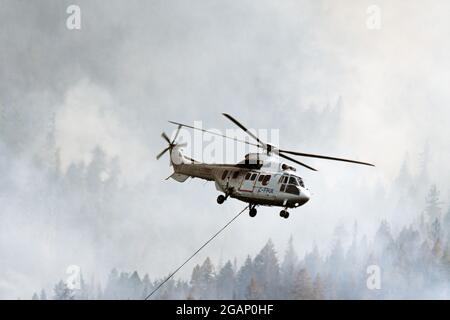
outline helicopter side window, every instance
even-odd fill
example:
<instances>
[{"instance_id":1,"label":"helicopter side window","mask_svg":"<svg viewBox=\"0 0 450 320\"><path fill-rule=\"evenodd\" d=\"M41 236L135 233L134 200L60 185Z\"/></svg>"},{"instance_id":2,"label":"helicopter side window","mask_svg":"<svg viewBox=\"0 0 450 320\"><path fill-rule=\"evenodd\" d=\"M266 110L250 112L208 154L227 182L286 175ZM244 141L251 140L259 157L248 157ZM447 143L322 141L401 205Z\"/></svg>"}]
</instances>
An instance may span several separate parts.
<instances>
[{"instance_id":1,"label":"helicopter side window","mask_svg":"<svg viewBox=\"0 0 450 320\"><path fill-rule=\"evenodd\" d=\"M286 184L282 184L280 188L281 193L282 192L285 192Z\"/></svg>"},{"instance_id":2,"label":"helicopter side window","mask_svg":"<svg viewBox=\"0 0 450 320\"><path fill-rule=\"evenodd\" d=\"M262 185L267 185L269 183L271 176L272 175L266 175L263 180L262 183Z\"/></svg>"},{"instance_id":3,"label":"helicopter side window","mask_svg":"<svg viewBox=\"0 0 450 320\"><path fill-rule=\"evenodd\" d=\"M299 177L298 176L298 181L301 187L305 187L303 180Z\"/></svg>"},{"instance_id":4,"label":"helicopter side window","mask_svg":"<svg viewBox=\"0 0 450 320\"><path fill-rule=\"evenodd\" d=\"M251 174L252 173L248 172L245 177L245 180L250 180Z\"/></svg>"},{"instance_id":5,"label":"helicopter side window","mask_svg":"<svg viewBox=\"0 0 450 320\"><path fill-rule=\"evenodd\" d=\"M233 174L232 178L235 179L239 176L239 171L235 171Z\"/></svg>"},{"instance_id":6,"label":"helicopter side window","mask_svg":"<svg viewBox=\"0 0 450 320\"><path fill-rule=\"evenodd\" d=\"M260 175L258 179L259 182L262 182L265 176L266 175Z\"/></svg>"},{"instance_id":7,"label":"helicopter side window","mask_svg":"<svg viewBox=\"0 0 450 320\"><path fill-rule=\"evenodd\" d=\"M254 181L256 179L257 175L255 172L251 177L251 181Z\"/></svg>"},{"instance_id":8,"label":"helicopter side window","mask_svg":"<svg viewBox=\"0 0 450 320\"><path fill-rule=\"evenodd\" d=\"M222 175L222 180L225 180L228 174L228 170L225 170Z\"/></svg>"}]
</instances>

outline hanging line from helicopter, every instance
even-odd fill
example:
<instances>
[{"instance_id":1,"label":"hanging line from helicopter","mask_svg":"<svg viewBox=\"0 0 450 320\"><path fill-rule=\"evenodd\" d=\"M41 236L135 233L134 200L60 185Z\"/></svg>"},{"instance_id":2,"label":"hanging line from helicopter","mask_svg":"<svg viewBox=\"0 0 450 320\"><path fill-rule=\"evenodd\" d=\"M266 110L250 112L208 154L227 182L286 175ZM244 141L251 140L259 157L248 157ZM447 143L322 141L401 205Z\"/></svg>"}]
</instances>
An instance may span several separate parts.
<instances>
[{"instance_id":1,"label":"hanging line from helicopter","mask_svg":"<svg viewBox=\"0 0 450 320\"><path fill-rule=\"evenodd\" d=\"M247 209L248 209L248 206L247 206L243 209L229 221L218 231L208 240L196 251L186 260L173 272L161 283L149 294L146 296L145 300L147 300L155 293L168 281L185 265L195 256L205 247L215 238L223 231L234 221Z\"/></svg>"}]
</instances>

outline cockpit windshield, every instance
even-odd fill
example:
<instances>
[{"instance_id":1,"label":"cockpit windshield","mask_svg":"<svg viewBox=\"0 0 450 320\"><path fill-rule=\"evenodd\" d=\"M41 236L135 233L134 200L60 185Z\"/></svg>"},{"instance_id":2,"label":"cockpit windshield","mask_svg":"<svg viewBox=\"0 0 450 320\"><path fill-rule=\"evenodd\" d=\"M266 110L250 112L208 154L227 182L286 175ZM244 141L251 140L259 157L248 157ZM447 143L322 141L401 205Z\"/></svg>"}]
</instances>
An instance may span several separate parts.
<instances>
[{"instance_id":1,"label":"cockpit windshield","mask_svg":"<svg viewBox=\"0 0 450 320\"><path fill-rule=\"evenodd\" d=\"M298 188L295 188L299 186L304 188L305 186L303 181L300 177L293 175L283 174L279 180L280 185L281 183L280 191L284 192L293 193L298 193Z\"/></svg>"},{"instance_id":2,"label":"cockpit windshield","mask_svg":"<svg viewBox=\"0 0 450 320\"><path fill-rule=\"evenodd\" d=\"M294 176L290 176L289 180L289 184L297 185L298 186L299 184L296 177Z\"/></svg>"},{"instance_id":3,"label":"cockpit windshield","mask_svg":"<svg viewBox=\"0 0 450 320\"><path fill-rule=\"evenodd\" d=\"M304 183L302 179L303 178L297 177L299 184L301 187L305 187Z\"/></svg>"}]
</instances>

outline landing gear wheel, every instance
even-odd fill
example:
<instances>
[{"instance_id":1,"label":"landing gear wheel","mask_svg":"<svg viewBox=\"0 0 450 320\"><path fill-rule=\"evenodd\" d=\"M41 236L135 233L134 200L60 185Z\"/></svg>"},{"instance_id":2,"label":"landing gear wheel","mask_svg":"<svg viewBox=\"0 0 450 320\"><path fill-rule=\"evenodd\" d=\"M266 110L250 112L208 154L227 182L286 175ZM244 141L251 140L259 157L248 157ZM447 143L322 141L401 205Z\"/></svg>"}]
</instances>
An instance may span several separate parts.
<instances>
[{"instance_id":1,"label":"landing gear wheel","mask_svg":"<svg viewBox=\"0 0 450 320\"><path fill-rule=\"evenodd\" d=\"M257 213L256 207L255 209L254 207L250 209L249 212L249 216L251 217L255 217Z\"/></svg>"},{"instance_id":2,"label":"landing gear wheel","mask_svg":"<svg viewBox=\"0 0 450 320\"><path fill-rule=\"evenodd\" d=\"M289 216L289 212L285 210L281 210L283 211L280 211L280 217L287 219Z\"/></svg>"},{"instance_id":3,"label":"landing gear wheel","mask_svg":"<svg viewBox=\"0 0 450 320\"><path fill-rule=\"evenodd\" d=\"M217 203L219 204L223 204L226 199L227 198L223 195L219 195L217 198Z\"/></svg>"}]
</instances>

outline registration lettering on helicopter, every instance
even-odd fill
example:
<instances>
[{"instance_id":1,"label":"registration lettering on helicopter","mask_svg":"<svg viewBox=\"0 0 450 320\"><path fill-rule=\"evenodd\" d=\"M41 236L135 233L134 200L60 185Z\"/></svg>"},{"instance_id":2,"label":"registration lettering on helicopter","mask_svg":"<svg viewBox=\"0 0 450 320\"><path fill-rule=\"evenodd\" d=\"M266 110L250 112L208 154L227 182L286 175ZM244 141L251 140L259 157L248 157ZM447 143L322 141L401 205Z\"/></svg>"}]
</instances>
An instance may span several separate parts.
<instances>
[{"instance_id":1,"label":"registration lettering on helicopter","mask_svg":"<svg viewBox=\"0 0 450 320\"><path fill-rule=\"evenodd\" d=\"M274 191L273 188L262 187L258 187L256 191L256 193L268 193L273 194Z\"/></svg>"}]
</instances>

